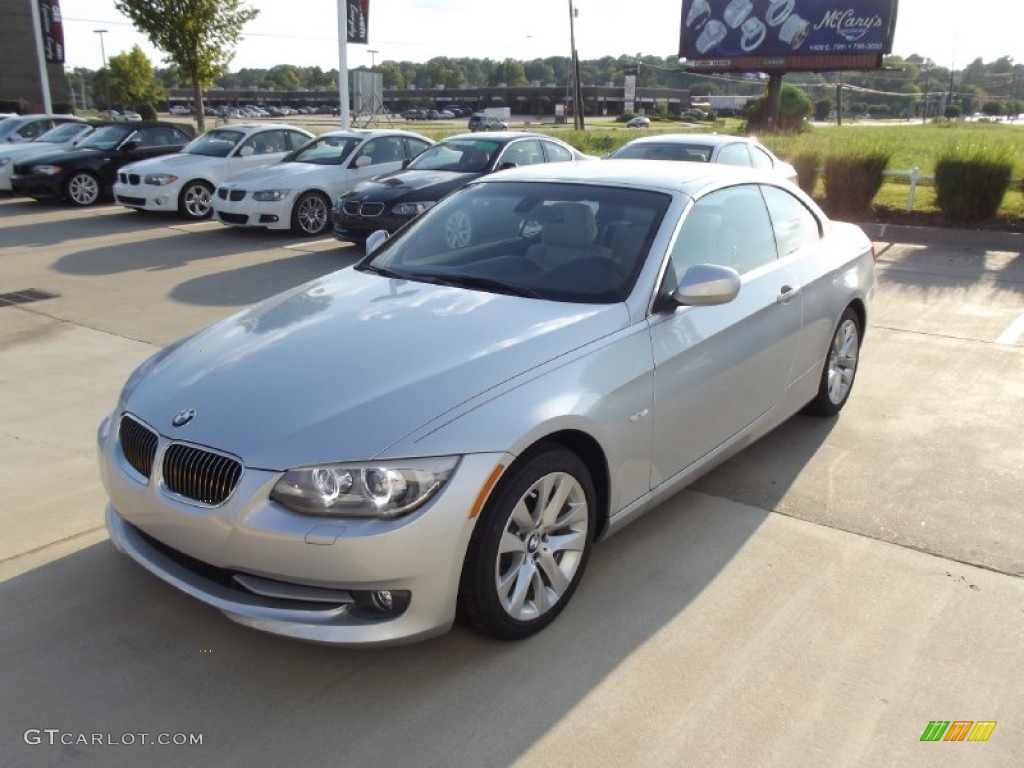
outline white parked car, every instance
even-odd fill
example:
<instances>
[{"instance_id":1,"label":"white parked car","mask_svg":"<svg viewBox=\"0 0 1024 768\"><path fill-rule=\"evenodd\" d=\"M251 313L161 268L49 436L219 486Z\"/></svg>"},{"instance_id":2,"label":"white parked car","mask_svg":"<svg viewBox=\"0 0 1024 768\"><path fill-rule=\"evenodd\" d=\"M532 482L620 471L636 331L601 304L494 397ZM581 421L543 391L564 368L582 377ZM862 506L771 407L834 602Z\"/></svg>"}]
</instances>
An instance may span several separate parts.
<instances>
[{"instance_id":1,"label":"white parked car","mask_svg":"<svg viewBox=\"0 0 1024 768\"><path fill-rule=\"evenodd\" d=\"M121 168L113 188L115 201L130 208L149 211L176 212L188 219L204 219L212 214L212 196L217 185L228 178L248 170L258 169L278 162L290 152L308 142L314 136L310 132L293 126L276 124L244 124L212 130L196 138L178 152L129 164Z\"/></svg>"},{"instance_id":2,"label":"white parked car","mask_svg":"<svg viewBox=\"0 0 1024 768\"><path fill-rule=\"evenodd\" d=\"M12 191L11 178L15 163L26 161L34 157L52 153L59 150L69 148L94 130L94 126L83 121L63 123L51 129L32 141L0 145L0 191Z\"/></svg>"},{"instance_id":3,"label":"white parked car","mask_svg":"<svg viewBox=\"0 0 1024 768\"><path fill-rule=\"evenodd\" d=\"M330 216L333 199L360 181L395 170L433 144L431 140L411 132L387 129L341 131L323 134L276 165L235 176L219 186L214 201L215 217L225 224L276 229L292 229L297 235L311 236L322 234L331 224Z\"/></svg>"},{"instance_id":4,"label":"white parked car","mask_svg":"<svg viewBox=\"0 0 1024 768\"><path fill-rule=\"evenodd\" d=\"M608 154L605 159L625 159L664 160L724 164L772 171L794 183L798 183L798 174L793 166L777 157L754 138L720 134L661 134L634 139Z\"/></svg>"},{"instance_id":5,"label":"white parked car","mask_svg":"<svg viewBox=\"0 0 1024 768\"><path fill-rule=\"evenodd\" d=\"M0 144L28 142L33 140L58 125L68 122L82 122L80 118L64 114L32 114L21 116L10 116L0 121Z\"/></svg>"}]
</instances>

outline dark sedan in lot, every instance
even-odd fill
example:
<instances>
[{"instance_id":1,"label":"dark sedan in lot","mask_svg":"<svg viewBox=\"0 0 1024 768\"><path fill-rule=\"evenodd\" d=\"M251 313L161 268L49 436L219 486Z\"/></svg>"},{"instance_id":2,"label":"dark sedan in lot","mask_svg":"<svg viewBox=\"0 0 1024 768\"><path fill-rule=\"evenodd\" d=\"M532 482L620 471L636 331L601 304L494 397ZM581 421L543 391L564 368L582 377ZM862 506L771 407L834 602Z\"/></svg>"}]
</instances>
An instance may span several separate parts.
<instances>
[{"instance_id":1,"label":"dark sedan in lot","mask_svg":"<svg viewBox=\"0 0 1024 768\"><path fill-rule=\"evenodd\" d=\"M483 137L467 134L450 137L423 152L404 168L361 183L339 197L333 211L334 236L339 240L361 243L375 230L385 230L392 233L450 193L477 178L496 170L543 163L593 159L563 142L541 134L518 132ZM452 243L470 244L473 235L471 222L465 216L450 221L446 235Z\"/></svg>"},{"instance_id":2,"label":"dark sedan in lot","mask_svg":"<svg viewBox=\"0 0 1024 768\"><path fill-rule=\"evenodd\" d=\"M34 157L15 165L11 183L13 194L42 199L61 199L78 206L93 205L104 197L109 197L119 169L128 163L178 151L193 138L194 133L188 125L157 122L135 122L106 125L98 129L72 149Z\"/></svg>"}]
</instances>

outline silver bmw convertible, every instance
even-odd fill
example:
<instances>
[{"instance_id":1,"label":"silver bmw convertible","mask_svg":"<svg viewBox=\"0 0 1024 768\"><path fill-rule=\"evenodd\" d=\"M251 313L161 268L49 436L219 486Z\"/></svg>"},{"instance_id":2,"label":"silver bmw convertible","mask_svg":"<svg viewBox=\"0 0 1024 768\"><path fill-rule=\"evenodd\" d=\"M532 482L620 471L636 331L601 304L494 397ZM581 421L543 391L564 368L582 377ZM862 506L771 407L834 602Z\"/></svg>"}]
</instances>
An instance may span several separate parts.
<instances>
[{"instance_id":1,"label":"silver bmw convertible","mask_svg":"<svg viewBox=\"0 0 1024 768\"><path fill-rule=\"evenodd\" d=\"M875 284L872 244L858 227L829 220L808 196L780 177L727 166L625 160L521 167L490 175L449 196L390 238L375 232L361 262L246 309L165 348L135 370L98 434L110 536L116 547L159 578L251 627L296 638L350 646L407 642L445 632L456 619L499 639L520 639L539 631L559 616L580 583L593 545L801 410L834 418L850 397Z\"/></svg>"}]
</instances>

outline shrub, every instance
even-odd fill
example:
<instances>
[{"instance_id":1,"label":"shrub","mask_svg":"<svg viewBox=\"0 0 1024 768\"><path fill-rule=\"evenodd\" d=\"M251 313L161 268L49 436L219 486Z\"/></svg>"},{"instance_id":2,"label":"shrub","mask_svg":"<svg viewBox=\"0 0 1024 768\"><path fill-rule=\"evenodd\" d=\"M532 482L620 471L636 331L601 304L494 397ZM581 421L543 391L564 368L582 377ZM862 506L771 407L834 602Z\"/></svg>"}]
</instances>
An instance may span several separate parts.
<instances>
[{"instance_id":1,"label":"shrub","mask_svg":"<svg viewBox=\"0 0 1024 768\"><path fill-rule=\"evenodd\" d=\"M143 120L158 120L158 114L154 105L150 103L145 103L138 106L137 110Z\"/></svg>"},{"instance_id":2,"label":"shrub","mask_svg":"<svg viewBox=\"0 0 1024 768\"><path fill-rule=\"evenodd\" d=\"M884 180L883 173L888 166L892 151L881 146L865 146L850 150L846 154L827 157L824 163L825 206L830 214L849 218L858 218L870 216L872 203Z\"/></svg>"},{"instance_id":3,"label":"shrub","mask_svg":"<svg viewBox=\"0 0 1024 768\"><path fill-rule=\"evenodd\" d=\"M958 224L972 224L993 218L997 213L1010 184L1013 167L1013 151L1007 146L950 144L935 163L936 205L951 222Z\"/></svg>"},{"instance_id":4,"label":"shrub","mask_svg":"<svg viewBox=\"0 0 1024 768\"><path fill-rule=\"evenodd\" d=\"M798 182L800 187L809 195L813 195L818 181L821 158L817 152L808 152L804 151L792 157L791 163L798 173Z\"/></svg>"}]
</instances>

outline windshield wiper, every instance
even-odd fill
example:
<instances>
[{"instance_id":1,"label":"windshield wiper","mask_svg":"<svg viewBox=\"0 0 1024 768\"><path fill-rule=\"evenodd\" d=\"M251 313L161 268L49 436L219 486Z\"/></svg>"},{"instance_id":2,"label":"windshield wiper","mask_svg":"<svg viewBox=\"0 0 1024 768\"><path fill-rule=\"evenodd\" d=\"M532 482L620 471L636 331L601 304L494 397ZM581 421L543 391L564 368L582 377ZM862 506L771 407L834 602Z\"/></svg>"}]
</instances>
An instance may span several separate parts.
<instances>
[{"instance_id":1,"label":"windshield wiper","mask_svg":"<svg viewBox=\"0 0 1024 768\"><path fill-rule=\"evenodd\" d=\"M489 292L532 298L543 298L538 292L526 287L514 285L491 278L480 276L463 274L445 275L432 276L430 281L469 289L477 289Z\"/></svg>"},{"instance_id":2,"label":"windshield wiper","mask_svg":"<svg viewBox=\"0 0 1024 768\"><path fill-rule=\"evenodd\" d=\"M359 265L354 268L363 271L389 278L404 280L417 279L407 274L396 271L370 263L371 264Z\"/></svg>"}]
</instances>

